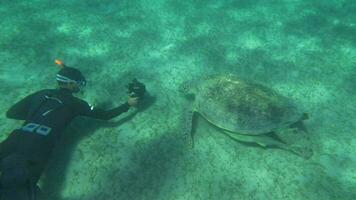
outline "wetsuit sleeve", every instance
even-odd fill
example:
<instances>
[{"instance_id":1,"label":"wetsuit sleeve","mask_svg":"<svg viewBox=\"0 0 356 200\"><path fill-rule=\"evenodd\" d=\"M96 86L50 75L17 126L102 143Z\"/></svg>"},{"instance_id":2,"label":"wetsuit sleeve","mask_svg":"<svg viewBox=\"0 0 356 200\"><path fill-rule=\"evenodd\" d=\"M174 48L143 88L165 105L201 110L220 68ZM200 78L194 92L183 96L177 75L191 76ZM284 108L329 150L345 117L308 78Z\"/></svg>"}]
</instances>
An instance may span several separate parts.
<instances>
[{"instance_id":1,"label":"wetsuit sleeve","mask_svg":"<svg viewBox=\"0 0 356 200\"><path fill-rule=\"evenodd\" d=\"M26 120L26 118L28 114L30 106L33 96L35 96L36 93L29 95L24 98L18 102L16 103L11 107L9 109L6 113L6 117L13 119L24 120Z\"/></svg>"},{"instance_id":2,"label":"wetsuit sleeve","mask_svg":"<svg viewBox=\"0 0 356 200\"><path fill-rule=\"evenodd\" d=\"M81 101L80 105L78 115L85 116L93 118L105 120L109 120L114 118L118 116L123 113L128 111L130 107L128 103L127 102L121 105L109 110L98 109L91 106L86 102L85 101Z\"/></svg>"}]
</instances>

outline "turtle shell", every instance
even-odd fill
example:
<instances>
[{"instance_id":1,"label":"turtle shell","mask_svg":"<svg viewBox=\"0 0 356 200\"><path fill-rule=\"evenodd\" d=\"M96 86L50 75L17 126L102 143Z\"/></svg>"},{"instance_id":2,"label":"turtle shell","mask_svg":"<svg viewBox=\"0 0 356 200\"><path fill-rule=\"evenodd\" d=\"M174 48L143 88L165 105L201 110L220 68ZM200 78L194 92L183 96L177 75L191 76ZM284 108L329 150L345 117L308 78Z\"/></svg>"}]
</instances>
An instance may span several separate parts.
<instances>
[{"instance_id":1,"label":"turtle shell","mask_svg":"<svg viewBox=\"0 0 356 200\"><path fill-rule=\"evenodd\" d=\"M236 132L240 134L257 135L263 134L286 127L296 122L301 118L302 114L297 108L295 104L285 97L273 90L260 84L243 80L233 75L222 75L211 77L203 80L199 83L195 85L194 92L195 97L194 110L199 113L210 122L214 125L227 131Z\"/></svg>"}]
</instances>

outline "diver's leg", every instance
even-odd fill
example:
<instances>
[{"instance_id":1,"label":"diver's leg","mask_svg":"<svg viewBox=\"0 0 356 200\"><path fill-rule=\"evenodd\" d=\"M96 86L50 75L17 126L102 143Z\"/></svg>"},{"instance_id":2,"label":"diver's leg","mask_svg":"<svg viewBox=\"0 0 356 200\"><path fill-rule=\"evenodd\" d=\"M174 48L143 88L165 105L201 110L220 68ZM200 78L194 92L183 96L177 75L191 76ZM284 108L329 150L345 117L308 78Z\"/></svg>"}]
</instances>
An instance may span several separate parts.
<instances>
[{"instance_id":1,"label":"diver's leg","mask_svg":"<svg viewBox=\"0 0 356 200\"><path fill-rule=\"evenodd\" d=\"M0 200L31 200L28 194L27 188L3 188L2 187L1 192Z\"/></svg>"},{"instance_id":2,"label":"diver's leg","mask_svg":"<svg viewBox=\"0 0 356 200\"><path fill-rule=\"evenodd\" d=\"M2 160L0 166L2 172L0 182L1 180L1 185L0 200L36 200L31 189L30 191L31 186L30 175L25 157L15 154L13 154L6 157Z\"/></svg>"},{"instance_id":3,"label":"diver's leg","mask_svg":"<svg viewBox=\"0 0 356 200\"><path fill-rule=\"evenodd\" d=\"M33 161L29 161L28 163L28 167L30 172L30 183L29 188L33 197L33 199L36 199L43 196L40 189L37 184L45 168L45 163Z\"/></svg>"}]
</instances>

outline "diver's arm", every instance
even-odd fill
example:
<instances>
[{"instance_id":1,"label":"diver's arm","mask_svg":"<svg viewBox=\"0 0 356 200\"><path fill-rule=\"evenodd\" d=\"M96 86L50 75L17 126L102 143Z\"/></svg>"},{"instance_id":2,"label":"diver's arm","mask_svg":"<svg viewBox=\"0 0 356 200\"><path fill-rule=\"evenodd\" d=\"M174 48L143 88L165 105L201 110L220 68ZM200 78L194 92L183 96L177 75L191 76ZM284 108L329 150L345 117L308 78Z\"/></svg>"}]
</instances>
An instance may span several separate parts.
<instances>
[{"instance_id":1,"label":"diver's arm","mask_svg":"<svg viewBox=\"0 0 356 200\"><path fill-rule=\"evenodd\" d=\"M80 100L80 104L76 107L80 108L78 114L79 115L85 116L93 118L105 120L109 120L112 119L129 110L131 106L136 106L138 102L138 97L136 97L128 96L128 101L112 109L108 110L99 109L95 108L86 102L82 100Z\"/></svg>"},{"instance_id":2,"label":"diver's arm","mask_svg":"<svg viewBox=\"0 0 356 200\"><path fill-rule=\"evenodd\" d=\"M28 114L29 109L32 97L35 95L33 94L27 96L9 108L9 109L6 113L6 117L8 118L20 120L26 120L26 118Z\"/></svg>"},{"instance_id":3,"label":"diver's arm","mask_svg":"<svg viewBox=\"0 0 356 200\"><path fill-rule=\"evenodd\" d=\"M77 114L80 116L84 116L97 119L105 120L109 120L116 117L121 114L128 111L130 107L129 103L127 102L120 105L112 109L106 110L98 108L96 108L92 106L86 102L85 101L81 101L80 104L75 108L79 109Z\"/></svg>"},{"instance_id":4,"label":"diver's arm","mask_svg":"<svg viewBox=\"0 0 356 200\"><path fill-rule=\"evenodd\" d=\"M95 109L95 108L90 112L86 116L98 119L105 120L109 120L114 118L118 116L123 113L128 111L130 107L130 106L127 102L123 104L114 108L109 110Z\"/></svg>"}]
</instances>

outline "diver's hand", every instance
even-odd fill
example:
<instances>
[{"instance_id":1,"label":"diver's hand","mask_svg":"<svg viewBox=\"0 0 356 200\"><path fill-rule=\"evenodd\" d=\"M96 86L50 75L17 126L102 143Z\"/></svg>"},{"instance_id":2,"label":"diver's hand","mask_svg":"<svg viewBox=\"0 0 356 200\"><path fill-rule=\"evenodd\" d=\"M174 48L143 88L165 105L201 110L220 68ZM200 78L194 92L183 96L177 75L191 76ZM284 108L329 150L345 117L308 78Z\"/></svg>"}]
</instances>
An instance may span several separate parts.
<instances>
[{"instance_id":1,"label":"diver's hand","mask_svg":"<svg viewBox=\"0 0 356 200\"><path fill-rule=\"evenodd\" d=\"M129 101L127 101L130 106L136 106L138 102L138 99L140 98L136 97L132 97L130 94L128 100Z\"/></svg>"}]
</instances>

